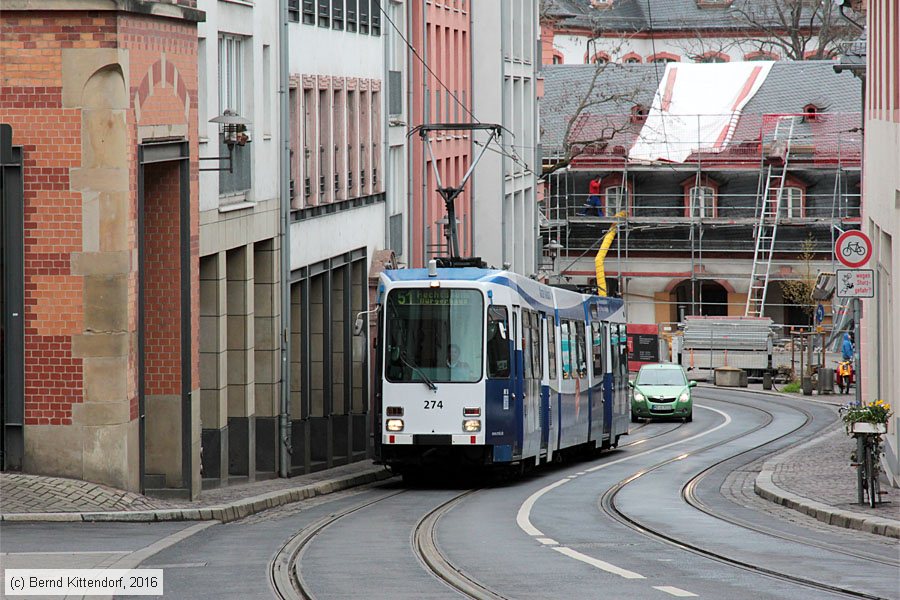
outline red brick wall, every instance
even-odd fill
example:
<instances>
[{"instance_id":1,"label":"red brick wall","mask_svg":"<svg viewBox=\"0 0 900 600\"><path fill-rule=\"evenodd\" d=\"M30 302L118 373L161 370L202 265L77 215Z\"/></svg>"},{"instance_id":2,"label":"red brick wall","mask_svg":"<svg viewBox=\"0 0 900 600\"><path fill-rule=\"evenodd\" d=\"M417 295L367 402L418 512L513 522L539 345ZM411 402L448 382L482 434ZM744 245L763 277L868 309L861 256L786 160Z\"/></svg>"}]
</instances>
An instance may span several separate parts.
<instances>
[{"instance_id":1,"label":"red brick wall","mask_svg":"<svg viewBox=\"0 0 900 600\"><path fill-rule=\"evenodd\" d=\"M171 19L107 11L1 11L0 26L0 121L13 125L13 144L25 146L25 278L26 424L71 424L71 404L82 401L82 361L71 353L72 336L84 332L82 278L71 273L71 254L82 251L82 197L79 191L70 191L69 170L81 166L81 110L61 108L62 50L68 48L129 48L130 98L132 102L142 79L163 54L181 77L167 98L152 98L141 124L189 124L191 164L191 219L193 331L193 387L199 383L198 335L199 254L197 132L197 42L195 24ZM128 391L132 419L137 417L135 356L130 357ZM129 288L130 332L136 329L136 278L132 276ZM137 125L133 108L128 114L129 131L128 150L136 157ZM131 220L136 220L136 160L131 159ZM180 362L176 360L176 371L163 387L180 390ZM176 247L172 254L177 259L178 207L176 193L172 207ZM189 115L177 109L177 98L189 98ZM177 0L169 3L195 8L196 0ZM168 304L178 307L177 283L174 295L167 297ZM147 393L161 393L155 378ZM131 227L129 244L136 245L135 230Z\"/></svg>"},{"instance_id":2,"label":"red brick wall","mask_svg":"<svg viewBox=\"0 0 900 600\"><path fill-rule=\"evenodd\" d=\"M71 424L71 404L82 401L82 361L71 354L71 336L83 331L83 304L81 276L71 275L70 253L82 251L82 194L69 190L69 170L81 165L81 117L78 109L63 109L61 103L61 49L115 46L114 17L71 13L59 14L39 12L26 13L5 11L0 18L0 121L11 124L14 132L13 143L24 147L25 223L25 306L26 424Z\"/></svg>"},{"instance_id":3,"label":"red brick wall","mask_svg":"<svg viewBox=\"0 0 900 600\"><path fill-rule=\"evenodd\" d=\"M149 395L181 394L180 292L179 179L179 167L177 163L148 164L145 168L144 216L145 246L145 393Z\"/></svg>"}]
</instances>

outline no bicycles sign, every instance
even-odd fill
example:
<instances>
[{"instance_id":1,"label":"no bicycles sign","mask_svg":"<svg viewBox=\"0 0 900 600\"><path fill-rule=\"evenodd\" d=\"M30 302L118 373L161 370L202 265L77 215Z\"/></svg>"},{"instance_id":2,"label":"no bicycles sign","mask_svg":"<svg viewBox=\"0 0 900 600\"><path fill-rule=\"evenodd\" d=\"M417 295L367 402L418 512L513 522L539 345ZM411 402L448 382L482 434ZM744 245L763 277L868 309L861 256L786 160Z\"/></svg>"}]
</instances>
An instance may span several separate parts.
<instances>
[{"instance_id":1,"label":"no bicycles sign","mask_svg":"<svg viewBox=\"0 0 900 600\"><path fill-rule=\"evenodd\" d=\"M871 257L872 253L872 243L866 234L860 231L854 230L844 232L837 240L834 251L837 258L844 266L851 268L859 268L865 265Z\"/></svg>"}]
</instances>

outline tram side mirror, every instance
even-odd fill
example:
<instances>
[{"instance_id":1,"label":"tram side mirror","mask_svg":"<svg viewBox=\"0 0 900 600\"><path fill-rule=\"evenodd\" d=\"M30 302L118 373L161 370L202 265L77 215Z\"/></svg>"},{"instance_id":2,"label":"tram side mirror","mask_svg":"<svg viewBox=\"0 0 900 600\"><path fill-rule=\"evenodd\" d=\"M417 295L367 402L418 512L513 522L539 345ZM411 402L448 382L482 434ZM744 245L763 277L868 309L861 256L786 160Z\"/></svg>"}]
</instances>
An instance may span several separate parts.
<instances>
[{"instance_id":1,"label":"tram side mirror","mask_svg":"<svg viewBox=\"0 0 900 600\"><path fill-rule=\"evenodd\" d=\"M358 336L362 335L365 323L361 315L357 315L354 325L354 331L353 329L354 336Z\"/></svg>"}]
</instances>

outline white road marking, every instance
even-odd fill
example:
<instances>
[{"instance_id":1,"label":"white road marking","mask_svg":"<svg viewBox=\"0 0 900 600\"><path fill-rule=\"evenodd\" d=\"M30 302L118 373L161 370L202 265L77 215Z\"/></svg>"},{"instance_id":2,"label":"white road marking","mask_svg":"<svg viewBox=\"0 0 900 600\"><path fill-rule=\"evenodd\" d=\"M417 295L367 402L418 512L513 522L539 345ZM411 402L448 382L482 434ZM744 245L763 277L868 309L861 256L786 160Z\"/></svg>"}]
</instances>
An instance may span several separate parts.
<instances>
[{"instance_id":1,"label":"white road marking","mask_svg":"<svg viewBox=\"0 0 900 600\"><path fill-rule=\"evenodd\" d=\"M36 556L55 555L126 555L131 553L133 551L111 551L98 550L94 551L50 551L42 552L38 551L32 552L4 552L0 553L0 556L27 556L32 555Z\"/></svg>"},{"instance_id":2,"label":"white road marking","mask_svg":"<svg viewBox=\"0 0 900 600\"><path fill-rule=\"evenodd\" d=\"M678 597L697 597L697 594L692 593L673 586L652 586L656 589L672 595Z\"/></svg>"},{"instance_id":3,"label":"white road marking","mask_svg":"<svg viewBox=\"0 0 900 600\"><path fill-rule=\"evenodd\" d=\"M640 453L623 457L585 470L590 473L627 461L653 453L706 436L728 425L732 420L729 415L717 409L697 404L695 406L721 414L726 419L723 423L713 428L682 440L677 441ZM530 513L537 500L549 491L570 481L570 477L566 477L537 491L527 498L518 511L516 520L519 527L527 534L533 536L544 536L542 532L532 525L530 518Z\"/></svg>"},{"instance_id":4,"label":"white road marking","mask_svg":"<svg viewBox=\"0 0 900 600\"><path fill-rule=\"evenodd\" d=\"M622 577L628 579L646 579L643 575L618 567L609 563L586 555L566 547L554 547L552 549L565 555L595 567L605 571Z\"/></svg>"},{"instance_id":5,"label":"white road marking","mask_svg":"<svg viewBox=\"0 0 900 600\"><path fill-rule=\"evenodd\" d=\"M558 545L558 542L550 538L542 537L538 538L536 540L543 544L548 545Z\"/></svg>"}]
</instances>

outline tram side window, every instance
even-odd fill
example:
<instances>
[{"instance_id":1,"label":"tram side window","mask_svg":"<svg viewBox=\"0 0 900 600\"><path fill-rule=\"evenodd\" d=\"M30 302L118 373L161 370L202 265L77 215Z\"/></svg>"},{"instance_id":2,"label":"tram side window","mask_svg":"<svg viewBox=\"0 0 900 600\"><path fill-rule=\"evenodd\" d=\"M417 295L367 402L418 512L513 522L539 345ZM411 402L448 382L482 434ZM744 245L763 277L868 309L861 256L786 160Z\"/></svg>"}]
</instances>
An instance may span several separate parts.
<instances>
[{"instance_id":1,"label":"tram side window","mask_svg":"<svg viewBox=\"0 0 900 600\"><path fill-rule=\"evenodd\" d=\"M617 375L619 376L621 381L625 382L628 378L628 363L627 340L627 326L624 324L619 324L619 344L618 348L619 360L619 371Z\"/></svg>"},{"instance_id":2,"label":"tram side window","mask_svg":"<svg viewBox=\"0 0 900 600\"><path fill-rule=\"evenodd\" d=\"M552 380L556 380L557 376L557 368L556 335L555 319L552 316L547 318L548 346L548 366L549 378Z\"/></svg>"},{"instance_id":3,"label":"tram side window","mask_svg":"<svg viewBox=\"0 0 900 600\"><path fill-rule=\"evenodd\" d=\"M569 379L572 375L571 345L570 330L570 322L566 320L563 320L560 326L562 375L563 379Z\"/></svg>"},{"instance_id":4,"label":"tram side window","mask_svg":"<svg viewBox=\"0 0 900 600\"><path fill-rule=\"evenodd\" d=\"M603 361L603 355L602 351L603 343L603 331L602 324L598 322L592 322L591 324L593 371L595 379L602 377L605 371Z\"/></svg>"},{"instance_id":5,"label":"tram side window","mask_svg":"<svg viewBox=\"0 0 900 600\"><path fill-rule=\"evenodd\" d=\"M523 377L526 379L533 379L532 361L531 352L532 354L531 338L532 334L531 327L531 313L527 310L522 310L522 338L523 360Z\"/></svg>"},{"instance_id":6,"label":"tram side window","mask_svg":"<svg viewBox=\"0 0 900 600\"><path fill-rule=\"evenodd\" d=\"M505 378L510 376L510 361L507 308L500 306L490 306L488 312L487 342L488 378Z\"/></svg>"},{"instance_id":7,"label":"tram side window","mask_svg":"<svg viewBox=\"0 0 900 600\"><path fill-rule=\"evenodd\" d=\"M579 378L585 378L587 375L587 364L585 354L585 324L579 321L575 323L576 337L576 351L575 355L578 375Z\"/></svg>"},{"instance_id":8,"label":"tram side window","mask_svg":"<svg viewBox=\"0 0 900 600\"><path fill-rule=\"evenodd\" d=\"M541 325L542 319L538 313L532 311L531 316L531 329L532 333L531 338L532 344L532 366L534 378L539 379L543 378L542 363L542 344Z\"/></svg>"}]
</instances>

